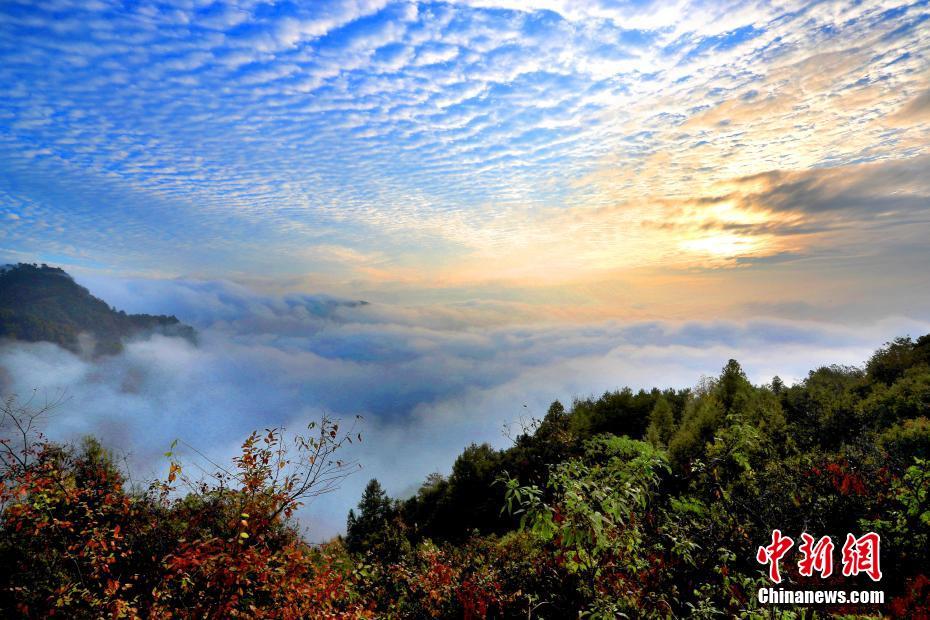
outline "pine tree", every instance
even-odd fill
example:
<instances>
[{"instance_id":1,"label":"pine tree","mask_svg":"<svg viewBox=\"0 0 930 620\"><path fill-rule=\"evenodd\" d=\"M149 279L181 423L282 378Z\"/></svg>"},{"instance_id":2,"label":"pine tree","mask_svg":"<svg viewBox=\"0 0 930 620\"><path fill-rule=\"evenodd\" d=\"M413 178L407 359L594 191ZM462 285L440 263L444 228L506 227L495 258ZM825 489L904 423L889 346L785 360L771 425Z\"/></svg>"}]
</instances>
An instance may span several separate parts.
<instances>
[{"instance_id":1,"label":"pine tree","mask_svg":"<svg viewBox=\"0 0 930 620\"><path fill-rule=\"evenodd\" d=\"M657 400L650 414L649 419L650 420L646 435L647 440L655 446L666 446L675 431L675 424L673 411L671 406L664 396L660 396Z\"/></svg>"},{"instance_id":2,"label":"pine tree","mask_svg":"<svg viewBox=\"0 0 930 620\"><path fill-rule=\"evenodd\" d=\"M353 552L360 552L375 546L383 536L393 513L393 507L392 502L376 479L372 479L366 486L358 506L359 511L356 515L354 510L350 511L347 522L346 547Z\"/></svg>"}]
</instances>

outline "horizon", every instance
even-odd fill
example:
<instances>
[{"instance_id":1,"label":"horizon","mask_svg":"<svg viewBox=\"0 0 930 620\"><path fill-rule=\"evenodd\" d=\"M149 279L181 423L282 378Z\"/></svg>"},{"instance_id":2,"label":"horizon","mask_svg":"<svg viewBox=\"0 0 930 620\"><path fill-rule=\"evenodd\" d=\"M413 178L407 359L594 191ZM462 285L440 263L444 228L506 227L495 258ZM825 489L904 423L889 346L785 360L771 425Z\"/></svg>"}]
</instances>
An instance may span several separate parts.
<instances>
[{"instance_id":1,"label":"horizon","mask_svg":"<svg viewBox=\"0 0 930 620\"><path fill-rule=\"evenodd\" d=\"M316 537L338 534L368 477L379 478L392 495L410 494L433 470L447 474L456 455L471 442L507 445L500 426L544 413L549 403L621 388L688 387L737 358L755 383L802 380L815 363L858 364L893 337L930 332L930 3L830 4L587 2L484 0L427 3L372 0L308 3L242 1L125 3L60 1L42 7L14 0L0 7L0 263L37 262L61 267L106 303L127 312L175 315L202 333L198 346L162 336L132 343L120 354L93 361L41 342L0 346L0 385L5 393L63 389L71 396L49 430L54 437L100 436L112 448L131 453L136 471L161 475L166 447L177 436L227 458L254 427L303 424L324 412L366 419L358 455L366 469L301 516Z\"/></svg>"}]
</instances>

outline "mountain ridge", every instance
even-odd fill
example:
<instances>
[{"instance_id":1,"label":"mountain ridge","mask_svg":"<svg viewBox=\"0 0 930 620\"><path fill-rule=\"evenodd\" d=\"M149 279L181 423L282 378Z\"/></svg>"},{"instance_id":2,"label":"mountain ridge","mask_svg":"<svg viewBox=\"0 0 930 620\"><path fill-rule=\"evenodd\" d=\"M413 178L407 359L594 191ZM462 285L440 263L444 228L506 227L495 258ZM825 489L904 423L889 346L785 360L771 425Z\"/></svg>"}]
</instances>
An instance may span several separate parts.
<instances>
[{"instance_id":1,"label":"mountain ridge","mask_svg":"<svg viewBox=\"0 0 930 620\"><path fill-rule=\"evenodd\" d=\"M195 330L172 315L130 314L112 307L79 284L63 269L42 264L19 263L0 267L0 339L34 342L50 342L77 353L88 352L95 356L119 353L125 340L155 333L180 337L196 343L197 335Z\"/></svg>"}]
</instances>

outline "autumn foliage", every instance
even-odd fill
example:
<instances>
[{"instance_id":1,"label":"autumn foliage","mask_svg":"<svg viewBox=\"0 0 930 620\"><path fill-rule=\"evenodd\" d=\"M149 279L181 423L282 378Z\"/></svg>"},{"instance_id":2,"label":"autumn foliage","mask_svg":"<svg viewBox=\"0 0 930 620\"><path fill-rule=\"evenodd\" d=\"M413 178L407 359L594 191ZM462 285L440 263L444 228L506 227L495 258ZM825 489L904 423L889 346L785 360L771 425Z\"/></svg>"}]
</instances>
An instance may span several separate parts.
<instances>
[{"instance_id":1,"label":"autumn foliage","mask_svg":"<svg viewBox=\"0 0 930 620\"><path fill-rule=\"evenodd\" d=\"M338 424L325 420L316 438L297 438L297 457L289 456L280 432L274 430L247 438L232 470L216 472L210 483L200 480L188 494L178 493L175 484L185 479L180 463L172 461L166 481L141 490L132 490L113 460L96 442L87 441L78 449L64 448L35 437L14 448L10 441L5 442L2 526L3 579L0 606L6 614L24 617L107 618L363 618L372 615L354 593L358 579L338 547L310 548L288 520L303 498L325 490L346 473L346 466L333 455L347 435L340 435ZM24 412L6 402L7 421L20 426Z\"/></svg>"},{"instance_id":2,"label":"autumn foliage","mask_svg":"<svg viewBox=\"0 0 930 620\"><path fill-rule=\"evenodd\" d=\"M618 391L564 406L554 402L544 419L531 421L505 450L470 445L457 459L449 476L432 474L413 497L392 500L374 479L348 518L346 535L321 546L307 544L296 527L295 512L304 501L334 489L358 464L341 460L343 445L361 439L357 431L326 418L295 437L275 428L250 435L229 466L204 459L193 469L168 450L165 479L142 486L133 483L108 451L91 438L78 446L59 446L38 434L43 410L4 401L0 426L0 616L30 618L562 618L737 617L764 618L871 617L928 618L930 592L927 565L930 532L930 337L896 340L877 352L865 367L822 367L797 384L752 385L735 360L691 390ZM824 578L798 567L795 548L781 559L782 588L885 591L885 605L760 606L755 592L772 584L757 554L776 528L795 538L831 536L839 549L847 533L881 535L882 582L834 573Z\"/></svg>"}]
</instances>

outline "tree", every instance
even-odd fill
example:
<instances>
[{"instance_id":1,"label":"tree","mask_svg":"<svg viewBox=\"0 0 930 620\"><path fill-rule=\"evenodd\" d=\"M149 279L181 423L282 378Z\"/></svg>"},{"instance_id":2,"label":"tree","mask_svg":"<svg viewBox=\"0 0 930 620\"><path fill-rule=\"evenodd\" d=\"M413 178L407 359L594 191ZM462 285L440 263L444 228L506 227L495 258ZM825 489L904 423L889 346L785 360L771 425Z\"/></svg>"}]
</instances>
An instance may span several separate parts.
<instances>
[{"instance_id":1,"label":"tree","mask_svg":"<svg viewBox=\"0 0 930 620\"><path fill-rule=\"evenodd\" d=\"M730 359L723 369L719 378L716 382L716 390L723 405L725 410L728 411L732 408L740 396L744 396L753 388L745 373L738 362L734 359Z\"/></svg>"},{"instance_id":2,"label":"tree","mask_svg":"<svg viewBox=\"0 0 930 620\"><path fill-rule=\"evenodd\" d=\"M381 486L377 479L371 479L366 486L358 505L359 513L351 510L347 519L346 548L353 553L362 552L375 547L385 539L385 533L389 527L389 522L395 515L393 504Z\"/></svg>"},{"instance_id":3,"label":"tree","mask_svg":"<svg viewBox=\"0 0 930 620\"><path fill-rule=\"evenodd\" d=\"M569 418L562 403L558 401L553 401L548 409L546 414L537 429L536 435L542 438L552 438L558 434L563 434L567 431Z\"/></svg>"},{"instance_id":4,"label":"tree","mask_svg":"<svg viewBox=\"0 0 930 620\"><path fill-rule=\"evenodd\" d=\"M547 486L551 501L546 501L547 492L535 486L521 486L517 479L502 478L506 488L505 503L508 512L521 515L520 527L533 533L541 542L553 545L558 558L570 573L579 577L581 587L590 607L588 616L600 618L615 617L628 610L642 594L634 590L635 576L647 566L642 549L644 541L643 525L648 521L647 510L664 472L669 472L665 453L644 442L605 434L584 443L584 457L566 461L552 468Z\"/></svg>"},{"instance_id":5,"label":"tree","mask_svg":"<svg viewBox=\"0 0 930 620\"><path fill-rule=\"evenodd\" d=\"M675 426L674 415L671 406L664 397L660 397L657 401L650 415L650 421L647 431L647 440L655 446L666 446L671 438L675 431Z\"/></svg>"},{"instance_id":6,"label":"tree","mask_svg":"<svg viewBox=\"0 0 930 620\"><path fill-rule=\"evenodd\" d=\"M890 384L903 375L906 370L917 365L930 365L930 334L918 338L916 342L909 337L896 338L877 351L868 362L866 368L869 377L886 384Z\"/></svg>"},{"instance_id":7,"label":"tree","mask_svg":"<svg viewBox=\"0 0 930 620\"><path fill-rule=\"evenodd\" d=\"M113 456L92 438L77 448L50 443L34 430L41 413L5 400L0 411L0 617L137 618L230 618L356 618L369 616L353 594L357 576L334 561L329 548L311 550L288 518L303 499L333 490L350 470L334 454L347 438L338 434L338 423L326 420L317 428L321 436L297 436L291 457L278 430L249 436L231 469L216 464L218 474L199 481L189 480L173 456L167 480L142 491L131 488ZM181 496L177 483L186 483L191 492Z\"/></svg>"}]
</instances>

